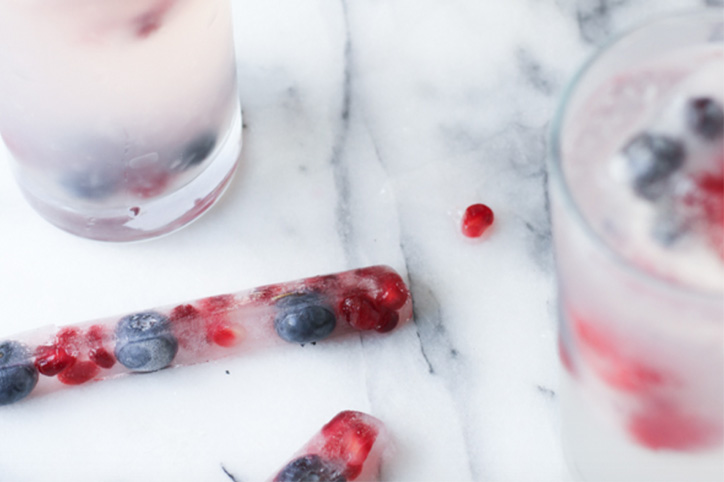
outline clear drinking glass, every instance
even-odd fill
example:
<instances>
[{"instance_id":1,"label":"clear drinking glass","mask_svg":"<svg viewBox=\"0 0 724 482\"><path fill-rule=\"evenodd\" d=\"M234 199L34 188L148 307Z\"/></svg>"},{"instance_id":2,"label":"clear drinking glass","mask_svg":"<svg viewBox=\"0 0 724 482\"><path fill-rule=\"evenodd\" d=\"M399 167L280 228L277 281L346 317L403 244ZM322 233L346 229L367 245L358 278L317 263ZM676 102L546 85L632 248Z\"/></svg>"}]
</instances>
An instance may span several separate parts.
<instances>
[{"instance_id":1,"label":"clear drinking glass","mask_svg":"<svg viewBox=\"0 0 724 482\"><path fill-rule=\"evenodd\" d=\"M567 90L553 125L550 162L551 198L560 305L559 352L563 368L560 398L564 452L575 478L593 481L724 481L724 132L715 107L697 118L697 105L721 106L724 96L724 16L719 8L654 20L623 36L599 51L580 71Z\"/></svg>"},{"instance_id":2,"label":"clear drinking glass","mask_svg":"<svg viewBox=\"0 0 724 482\"><path fill-rule=\"evenodd\" d=\"M131 241L165 234L190 222L212 205L225 188L237 165L241 144L241 116L239 108L229 0L1 0L0 11L0 134L12 157L13 172L27 200L42 216L61 228L84 237L112 241Z\"/></svg>"}]
</instances>

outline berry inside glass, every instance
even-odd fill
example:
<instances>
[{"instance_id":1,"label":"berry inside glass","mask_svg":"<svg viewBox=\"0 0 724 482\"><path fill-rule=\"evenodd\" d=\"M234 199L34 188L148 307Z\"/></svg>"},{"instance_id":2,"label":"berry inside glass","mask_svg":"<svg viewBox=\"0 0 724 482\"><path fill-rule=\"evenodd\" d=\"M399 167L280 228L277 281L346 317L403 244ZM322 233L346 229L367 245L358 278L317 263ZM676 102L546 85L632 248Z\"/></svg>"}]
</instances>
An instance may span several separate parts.
<instances>
[{"instance_id":1,"label":"berry inside glass","mask_svg":"<svg viewBox=\"0 0 724 482\"><path fill-rule=\"evenodd\" d=\"M724 22L720 8L655 20L619 38L596 54L572 81L554 123L551 162L551 196L560 299L559 348L562 369L561 400L564 449L573 475L581 480L662 481L724 480L724 235Z\"/></svg>"},{"instance_id":2,"label":"berry inside glass","mask_svg":"<svg viewBox=\"0 0 724 482\"><path fill-rule=\"evenodd\" d=\"M164 234L185 225L209 208L223 191L237 164L241 140L241 117L238 100L229 0L30 0L0 2L0 135L11 155L13 170L24 196L40 214L60 228L84 237L112 241L131 241Z\"/></svg>"}]
</instances>

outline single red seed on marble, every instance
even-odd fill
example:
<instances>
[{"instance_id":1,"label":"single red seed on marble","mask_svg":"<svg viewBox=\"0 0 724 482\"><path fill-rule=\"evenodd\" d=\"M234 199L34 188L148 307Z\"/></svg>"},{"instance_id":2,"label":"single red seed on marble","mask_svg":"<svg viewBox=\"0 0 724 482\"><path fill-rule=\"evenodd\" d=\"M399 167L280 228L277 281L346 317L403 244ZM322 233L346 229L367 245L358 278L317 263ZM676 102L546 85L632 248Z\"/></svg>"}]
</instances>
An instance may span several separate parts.
<instances>
[{"instance_id":1,"label":"single red seed on marble","mask_svg":"<svg viewBox=\"0 0 724 482\"><path fill-rule=\"evenodd\" d=\"M473 204L465 210L462 221L462 232L466 237L476 238L482 236L485 231L494 223L494 213L489 207L483 204Z\"/></svg>"},{"instance_id":2,"label":"single red seed on marble","mask_svg":"<svg viewBox=\"0 0 724 482\"><path fill-rule=\"evenodd\" d=\"M58 380L63 383L69 385L78 385L86 382L94 378L99 373L100 369L94 362L87 360L77 361L61 372L58 376Z\"/></svg>"}]
</instances>

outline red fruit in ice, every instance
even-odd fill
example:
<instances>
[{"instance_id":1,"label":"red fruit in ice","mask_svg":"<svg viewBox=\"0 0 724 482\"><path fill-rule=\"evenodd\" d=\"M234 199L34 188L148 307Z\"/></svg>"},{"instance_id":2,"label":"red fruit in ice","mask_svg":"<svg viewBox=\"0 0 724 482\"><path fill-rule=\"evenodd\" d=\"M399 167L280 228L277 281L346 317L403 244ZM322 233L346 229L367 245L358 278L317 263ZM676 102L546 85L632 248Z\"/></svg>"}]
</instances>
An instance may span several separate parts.
<instances>
[{"instance_id":1,"label":"red fruit in ice","mask_svg":"<svg viewBox=\"0 0 724 482\"><path fill-rule=\"evenodd\" d=\"M231 295L220 295L205 298L199 301L199 306L203 311L207 313L211 313L226 312L232 305L234 301L234 297Z\"/></svg>"},{"instance_id":2,"label":"red fruit in ice","mask_svg":"<svg viewBox=\"0 0 724 482\"><path fill-rule=\"evenodd\" d=\"M463 215L462 222L462 232L466 237L475 238L482 236L487 229L494 223L494 213L489 207L483 204L473 204L466 209Z\"/></svg>"},{"instance_id":3,"label":"red fruit in ice","mask_svg":"<svg viewBox=\"0 0 724 482\"><path fill-rule=\"evenodd\" d=\"M340 303L339 310L342 314L345 320L353 327L359 330L375 330L381 332L391 331L397 324L399 320L399 315L394 311L386 307L379 305L365 294L358 293L349 296L343 299Z\"/></svg>"},{"instance_id":4,"label":"red fruit in ice","mask_svg":"<svg viewBox=\"0 0 724 482\"><path fill-rule=\"evenodd\" d=\"M80 334L77 328L67 327L58 332L53 343L49 345L41 345L36 350L34 363L39 372L46 376L53 376L57 375L74 363L79 353Z\"/></svg>"},{"instance_id":5,"label":"red fruit in ice","mask_svg":"<svg viewBox=\"0 0 724 482\"><path fill-rule=\"evenodd\" d=\"M356 412L344 411L339 414L323 427L321 432L325 439L320 455L324 456L332 460L341 460L347 465L343 474L348 480L353 479L359 475L366 460L378 435L378 429L364 422Z\"/></svg>"},{"instance_id":6,"label":"red fruit in ice","mask_svg":"<svg viewBox=\"0 0 724 482\"><path fill-rule=\"evenodd\" d=\"M94 378L99 373L100 369L94 362L87 360L77 361L73 363L58 375L58 380L63 383L69 385L78 385L86 382Z\"/></svg>"},{"instance_id":7,"label":"red fruit in ice","mask_svg":"<svg viewBox=\"0 0 724 482\"><path fill-rule=\"evenodd\" d=\"M115 356L104 347L100 347L89 350L89 359L101 368L109 369L113 367L115 363Z\"/></svg>"},{"instance_id":8,"label":"red fruit in ice","mask_svg":"<svg viewBox=\"0 0 724 482\"><path fill-rule=\"evenodd\" d=\"M54 345L39 346L36 350L34 364L40 374L47 376L54 376L60 373L75 361L75 357L66 352L64 349Z\"/></svg>"},{"instance_id":9,"label":"red fruit in ice","mask_svg":"<svg viewBox=\"0 0 724 482\"><path fill-rule=\"evenodd\" d=\"M108 369L112 368L115 363L115 356L104 347L105 329L100 325L93 325L87 331L86 338L90 347L89 352L88 352L90 360L97 364L99 367Z\"/></svg>"},{"instance_id":10,"label":"red fruit in ice","mask_svg":"<svg viewBox=\"0 0 724 482\"><path fill-rule=\"evenodd\" d=\"M628 430L637 442L644 446L654 450L675 450L684 451L704 449L720 445L723 439L723 431L720 422L702 420L695 416L686 413L673 405L664 403L658 403L645 407L629 419Z\"/></svg>"},{"instance_id":11,"label":"red fruit in ice","mask_svg":"<svg viewBox=\"0 0 724 482\"><path fill-rule=\"evenodd\" d=\"M380 277L381 291L377 298L378 303L392 310L396 310L402 307L407 301L409 297L409 292L404 282L400 276L395 273L386 273Z\"/></svg>"},{"instance_id":12,"label":"red fruit in ice","mask_svg":"<svg viewBox=\"0 0 724 482\"><path fill-rule=\"evenodd\" d=\"M598 324L585 321L581 318L573 316L573 330L577 339L580 343L580 352L596 373L609 385L620 390L639 393L674 381L659 370L642 361L638 358L624 352L623 348L625 341L612 333L607 331Z\"/></svg>"},{"instance_id":13,"label":"red fruit in ice","mask_svg":"<svg viewBox=\"0 0 724 482\"><path fill-rule=\"evenodd\" d=\"M230 323L222 322L209 327L209 338L216 344L223 347L231 347L239 343L242 338L242 333L241 328Z\"/></svg>"}]
</instances>

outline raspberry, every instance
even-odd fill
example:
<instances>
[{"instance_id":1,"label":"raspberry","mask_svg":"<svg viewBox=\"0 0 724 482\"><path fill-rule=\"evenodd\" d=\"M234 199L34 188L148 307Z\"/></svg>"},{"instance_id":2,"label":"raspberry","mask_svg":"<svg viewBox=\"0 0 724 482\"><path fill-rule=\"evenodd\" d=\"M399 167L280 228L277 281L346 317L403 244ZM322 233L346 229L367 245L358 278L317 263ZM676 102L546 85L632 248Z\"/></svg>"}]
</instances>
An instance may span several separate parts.
<instances>
[{"instance_id":1,"label":"raspberry","mask_svg":"<svg viewBox=\"0 0 724 482\"><path fill-rule=\"evenodd\" d=\"M462 233L467 237L474 238L481 237L484 233L494 222L494 213L489 207L483 204L473 204L465 210L462 220Z\"/></svg>"}]
</instances>

